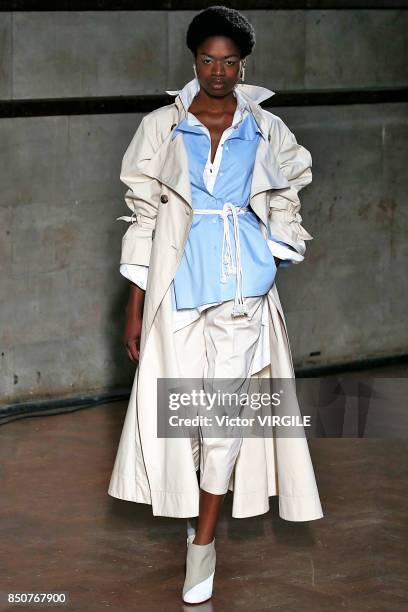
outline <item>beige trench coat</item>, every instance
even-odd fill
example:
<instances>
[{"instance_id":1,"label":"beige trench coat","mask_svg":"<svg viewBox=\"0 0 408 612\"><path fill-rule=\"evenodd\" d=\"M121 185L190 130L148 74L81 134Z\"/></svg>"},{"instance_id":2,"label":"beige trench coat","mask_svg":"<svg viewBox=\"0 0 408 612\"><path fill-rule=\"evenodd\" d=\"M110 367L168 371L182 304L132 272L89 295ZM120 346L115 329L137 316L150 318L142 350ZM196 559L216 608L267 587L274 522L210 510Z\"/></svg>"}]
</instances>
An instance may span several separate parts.
<instances>
[{"instance_id":1,"label":"beige trench coat","mask_svg":"<svg viewBox=\"0 0 408 612\"><path fill-rule=\"evenodd\" d=\"M108 491L111 496L128 501L151 504L153 514L170 517L193 517L199 514L199 492L190 440L186 438L156 438L157 378L176 378L182 376L175 363L172 324L172 305L170 287L183 252L193 218L187 156L182 138L171 139L172 130L186 113L178 95L173 103L155 110L143 118L123 158L121 180L129 186L124 200L132 211L131 224L123 237L121 263L149 266L138 364ZM233 494L232 517L239 518L259 515L269 511L269 497L279 495L279 517L291 521L307 521L321 518L323 514L306 437L276 438L244 438L229 486ZM290 245L302 254L306 251L304 240L312 238L301 225L299 190L312 181L310 152L296 142L294 135L279 117L263 109L254 99L253 93L265 88L241 84L240 91L246 98L256 121L263 134L257 152L251 188L250 205L260 219L261 230L265 238L269 214L274 237ZM269 319L271 364L254 377L294 378L293 364L284 315L275 283L267 295Z\"/></svg>"}]
</instances>

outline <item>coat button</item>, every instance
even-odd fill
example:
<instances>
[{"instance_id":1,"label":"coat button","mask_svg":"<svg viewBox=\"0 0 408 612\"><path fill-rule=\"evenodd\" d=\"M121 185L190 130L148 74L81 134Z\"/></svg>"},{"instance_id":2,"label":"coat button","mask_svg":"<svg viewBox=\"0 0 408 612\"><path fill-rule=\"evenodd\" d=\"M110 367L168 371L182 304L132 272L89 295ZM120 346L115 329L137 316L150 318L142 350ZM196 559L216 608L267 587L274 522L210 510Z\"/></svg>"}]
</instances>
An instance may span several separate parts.
<instances>
[{"instance_id":1,"label":"coat button","mask_svg":"<svg viewBox=\"0 0 408 612\"><path fill-rule=\"evenodd\" d=\"M163 203L167 203L168 201L168 196L166 195L161 195L160 197L160 201Z\"/></svg>"}]
</instances>

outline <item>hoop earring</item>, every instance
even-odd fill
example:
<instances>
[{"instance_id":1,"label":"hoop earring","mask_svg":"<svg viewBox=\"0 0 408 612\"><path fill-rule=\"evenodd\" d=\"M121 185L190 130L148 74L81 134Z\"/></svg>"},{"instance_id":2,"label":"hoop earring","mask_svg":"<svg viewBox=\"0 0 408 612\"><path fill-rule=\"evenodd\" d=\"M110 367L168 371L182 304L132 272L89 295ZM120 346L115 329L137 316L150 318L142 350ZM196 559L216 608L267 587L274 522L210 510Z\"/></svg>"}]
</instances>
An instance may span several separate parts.
<instances>
[{"instance_id":1,"label":"hoop earring","mask_svg":"<svg viewBox=\"0 0 408 612\"><path fill-rule=\"evenodd\" d=\"M193 65L193 68L196 80L197 80L197 85L198 83L198 78L196 68L195 62Z\"/></svg>"},{"instance_id":2,"label":"hoop earring","mask_svg":"<svg viewBox=\"0 0 408 612\"><path fill-rule=\"evenodd\" d=\"M245 60L241 65L241 70L240 74L241 82L244 82L245 80Z\"/></svg>"}]
</instances>

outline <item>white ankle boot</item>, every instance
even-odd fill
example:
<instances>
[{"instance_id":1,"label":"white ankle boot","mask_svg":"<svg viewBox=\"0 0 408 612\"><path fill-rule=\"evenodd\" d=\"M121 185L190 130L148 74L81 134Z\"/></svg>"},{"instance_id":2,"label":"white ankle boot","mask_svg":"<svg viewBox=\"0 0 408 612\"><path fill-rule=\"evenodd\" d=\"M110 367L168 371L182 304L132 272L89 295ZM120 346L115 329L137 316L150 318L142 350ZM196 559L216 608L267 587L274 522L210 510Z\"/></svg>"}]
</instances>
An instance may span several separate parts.
<instances>
[{"instance_id":1,"label":"white ankle boot","mask_svg":"<svg viewBox=\"0 0 408 612\"><path fill-rule=\"evenodd\" d=\"M182 598L185 603L201 603L211 598L213 589L213 582L215 571L216 558L215 543L215 537L212 542L206 545L197 545L192 542L188 543L186 565L186 575L182 593Z\"/></svg>"}]
</instances>

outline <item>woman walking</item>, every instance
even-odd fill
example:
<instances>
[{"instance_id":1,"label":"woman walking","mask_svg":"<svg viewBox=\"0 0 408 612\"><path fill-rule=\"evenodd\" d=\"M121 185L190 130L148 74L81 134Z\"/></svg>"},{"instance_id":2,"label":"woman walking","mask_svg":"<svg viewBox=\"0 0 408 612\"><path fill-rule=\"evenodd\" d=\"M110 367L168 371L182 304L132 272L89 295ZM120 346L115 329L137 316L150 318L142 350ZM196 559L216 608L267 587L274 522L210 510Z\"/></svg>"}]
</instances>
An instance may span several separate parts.
<instances>
[{"instance_id":1,"label":"woman walking","mask_svg":"<svg viewBox=\"0 0 408 612\"><path fill-rule=\"evenodd\" d=\"M305 437L279 438L206 437L201 427L189 438L158 438L157 433L157 378L203 378L207 390L213 379L227 378L231 387L242 389L242 379L263 378L294 378L293 367L285 321L275 282L277 268L304 260L305 240L312 238L301 224L298 191L311 182L311 156L279 117L262 109L260 103L275 93L265 88L245 84L245 63L255 44L254 30L244 16L234 9L218 6L201 11L192 21L187 32L187 45L193 55L195 77L179 91L168 93L176 96L174 103L145 115L125 154L120 179L129 187L125 199L133 216L120 218L132 223L123 237L120 272L131 281L124 339L129 358L138 365L109 488L110 496L151 505L154 515L188 518L186 574L181 596L186 603L198 603L211 598L216 561L215 532L221 505L227 490L233 491L233 517L255 516L269 511L269 496L279 495L279 512L282 519L294 521L316 520L323 515L307 443ZM198 516L196 527L191 518Z\"/></svg>"}]
</instances>

